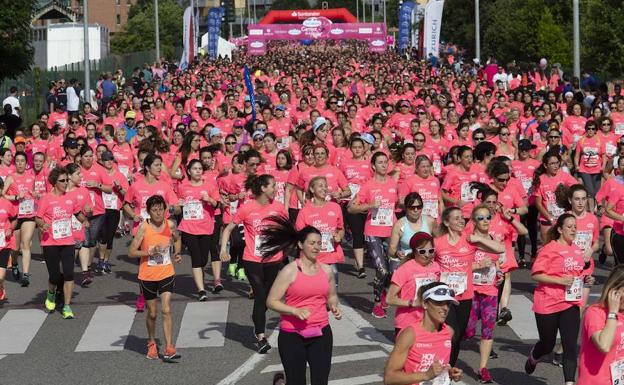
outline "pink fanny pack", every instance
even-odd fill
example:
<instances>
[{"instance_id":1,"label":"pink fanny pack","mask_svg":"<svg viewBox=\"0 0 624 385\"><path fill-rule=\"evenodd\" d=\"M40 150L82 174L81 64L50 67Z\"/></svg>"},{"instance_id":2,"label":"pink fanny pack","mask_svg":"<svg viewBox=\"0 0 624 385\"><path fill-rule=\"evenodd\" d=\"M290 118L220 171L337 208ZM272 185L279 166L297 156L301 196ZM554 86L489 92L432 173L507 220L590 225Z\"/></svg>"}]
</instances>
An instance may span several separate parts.
<instances>
[{"instance_id":1,"label":"pink fanny pack","mask_svg":"<svg viewBox=\"0 0 624 385\"><path fill-rule=\"evenodd\" d=\"M293 332L297 333L303 337L304 338L310 338L319 337L323 335L322 328L318 326L311 326L304 329L282 329L283 331L288 332Z\"/></svg>"}]
</instances>

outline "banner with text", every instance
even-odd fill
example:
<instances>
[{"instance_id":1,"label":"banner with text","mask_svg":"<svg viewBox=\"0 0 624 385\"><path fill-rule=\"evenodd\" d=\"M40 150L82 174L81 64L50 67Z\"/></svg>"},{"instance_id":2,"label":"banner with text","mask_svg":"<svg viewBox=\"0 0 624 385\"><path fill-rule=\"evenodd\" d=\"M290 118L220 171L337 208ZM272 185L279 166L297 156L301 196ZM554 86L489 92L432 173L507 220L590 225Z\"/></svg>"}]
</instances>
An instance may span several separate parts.
<instances>
[{"instance_id":1,"label":"banner with text","mask_svg":"<svg viewBox=\"0 0 624 385\"><path fill-rule=\"evenodd\" d=\"M440 37L442 18L442 13L444 4L444 0L429 0L425 7L425 11L423 37L424 53L423 58L428 58L430 54L437 57L439 56Z\"/></svg>"},{"instance_id":2,"label":"banner with text","mask_svg":"<svg viewBox=\"0 0 624 385\"><path fill-rule=\"evenodd\" d=\"M397 48L399 49L399 52L404 52L410 45L410 40L412 25L412 13L415 8L416 4L412 1L405 1L402 5L399 11L398 40Z\"/></svg>"}]
</instances>

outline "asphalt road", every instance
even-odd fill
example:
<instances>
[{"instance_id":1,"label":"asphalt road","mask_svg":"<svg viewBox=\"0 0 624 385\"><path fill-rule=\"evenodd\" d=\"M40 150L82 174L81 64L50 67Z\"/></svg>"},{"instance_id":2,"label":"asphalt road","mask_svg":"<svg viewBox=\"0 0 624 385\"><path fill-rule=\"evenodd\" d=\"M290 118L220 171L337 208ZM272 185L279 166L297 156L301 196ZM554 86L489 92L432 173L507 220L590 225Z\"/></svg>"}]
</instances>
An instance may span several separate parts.
<instances>
[{"instance_id":1,"label":"asphalt road","mask_svg":"<svg viewBox=\"0 0 624 385\"><path fill-rule=\"evenodd\" d=\"M145 313L134 313L134 301L138 292L137 265L126 256L128 238L116 240L112 258L113 274L97 277L89 288L76 287L72 307L76 316L74 320L63 320L59 312L47 315L42 312L47 275L45 264L41 263L40 250L36 246L30 287L22 288L8 276L6 284L8 299L0 308L0 384L40 384L63 383L114 384L186 384L245 385L270 384L274 373L281 370L275 332L278 316L269 311L268 335L274 347L266 356L255 353L252 323L250 318L252 303L246 296L248 286L246 282L225 280L225 290L219 294L210 294L208 302L197 303L189 257L176 267L176 289L172 303L174 337L182 357L176 364L145 359L146 345ZM349 257L348 263L340 266L340 285L338 290L344 314L343 320L332 322L334 337L333 362L330 380L332 385L382 384L383 368L393 340L392 310L387 319L376 319L369 314L372 308L372 269L368 269L368 279L356 279ZM540 364L532 377L523 372L524 361L536 337L534 318L530 308L533 286L528 270L513 272L512 310L514 318L508 326L496 328L494 347L500 358L490 361L489 367L496 383L510 385L563 383L562 370L546 362ZM478 364L478 340L464 341L458 366L465 371L464 384L476 384ZM608 273L608 267L595 270L599 282L591 291L597 294ZM163 340L160 320L156 332Z\"/></svg>"}]
</instances>

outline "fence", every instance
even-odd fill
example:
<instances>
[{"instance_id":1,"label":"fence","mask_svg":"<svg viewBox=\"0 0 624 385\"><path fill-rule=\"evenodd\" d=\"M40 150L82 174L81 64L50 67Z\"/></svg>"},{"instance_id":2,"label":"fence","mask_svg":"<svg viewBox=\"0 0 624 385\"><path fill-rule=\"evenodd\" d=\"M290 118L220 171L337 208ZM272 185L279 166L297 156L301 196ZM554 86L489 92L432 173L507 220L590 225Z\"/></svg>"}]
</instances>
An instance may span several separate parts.
<instances>
[{"instance_id":1,"label":"fence","mask_svg":"<svg viewBox=\"0 0 624 385\"><path fill-rule=\"evenodd\" d=\"M22 109L22 117L25 125L34 122L37 116L43 109L49 83L62 78L67 81L73 77L84 83L84 63L80 62L52 68L48 70L35 67L16 79L8 79L0 84L0 100L7 96L11 86L18 86L19 98ZM118 69L123 70L124 76L129 82L133 68L140 67L145 63L153 63L155 58L155 50L150 50L121 55L110 55L103 59L90 61L91 85L93 90L101 72L113 72ZM174 58L181 57L181 48L175 51Z\"/></svg>"}]
</instances>

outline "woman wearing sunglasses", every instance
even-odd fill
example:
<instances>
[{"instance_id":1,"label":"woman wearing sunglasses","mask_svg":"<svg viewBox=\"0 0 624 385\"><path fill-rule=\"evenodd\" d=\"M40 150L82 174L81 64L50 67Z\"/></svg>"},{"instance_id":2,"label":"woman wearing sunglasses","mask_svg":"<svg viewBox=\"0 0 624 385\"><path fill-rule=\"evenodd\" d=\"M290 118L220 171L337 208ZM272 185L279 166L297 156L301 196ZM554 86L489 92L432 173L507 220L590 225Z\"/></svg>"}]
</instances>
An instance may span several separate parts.
<instances>
[{"instance_id":1,"label":"woman wearing sunglasses","mask_svg":"<svg viewBox=\"0 0 624 385\"><path fill-rule=\"evenodd\" d=\"M586 188L590 198L589 205L589 209L593 211L595 204L594 198L599 189L601 184L603 160L604 156L605 144L597 134L597 125L595 121L588 121L585 126L585 134L577 143L574 158L574 164L579 176L583 182L583 184Z\"/></svg>"},{"instance_id":2,"label":"woman wearing sunglasses","mask_svg":"<svg viewBox=\"0 0 624 385\"><path fill-rule=\"evenodd\" d=\"M399 332L422 317L423 313L421 305L418 301L417 293L419 288L425 285L439 280L440 272L440 266L434 259L435 252L433 238L429 232L414 232L410 231L401 235L398 241L402 250L398 252L402 255L401 264L393 274L387 297L387 304L396 306L395 319L395 336L398 336ZM395 239L393 235L391 242Z\"/></svg>"},{"instance_id":3,"label":"woman wearing sunglasses","mask_svg":"<svg viewBox=\"0 0 624 385\"><path fill-rule=\"evenodd\" d=\"M479 250L495 253L505 253L505 247L503 243L494 240L490 237L475 233L469 235L465 228L465 223L463 211L455 206L443 210L440 226L443 234L435 238L436 250L436 261L441 265L441 274L440 279L453 289L458 303L451 306L447 323L454 330L450 362L453 366L456 362L459 354L460 344L469 321L474 294L473 273L473 266L475 258L475 253Z\"/></svg>"},{"instance_id":4,"label":"woman wearing sunglasses","mask_svg":"<svg viewBox=\"0 0 624 385\"><path fill-rule=\"evenodd\" d=\"M539 341L531 350L525 365L525 373L532 374L535 370L539 359L553 350L558 332L560 333L563 347L563 366L564 380L566 385L574 384L577 365L577 341L580 324L580 309L583 304L582 294L584 285L592 286L594 282L593 271L593 259L584 257L583 252L574 242L577 230L577 221L573 214L565 213L557 219L556 224L549 229L546 244L540 251L532 267L532 277L538 284L534 292L533 310L539 335Z\"/></svg>"},{"instance_id":5,"label":"woman wearing sunglasses","mask_svg":"<svg viewBox=\"0 0 624 385\"><path fill-rule=\"evenodd\" d=\"M419 155L416 159L416 175L407 178L404 183L399 185L399 198L401 203L404 204L408 195L415 192L421 199L423 206L422 213L436 221L439 217L439 215L443 208L443 201L440 192L440 183L438 179L432 175L432 162L427 156Z\"/></svg>"},{"instance_id":6,"label":"woman wearing sunglasses","mask_svg":"<svg viewBox=\"0 0 624 385\"><path fill-rule=\"evenodd\" d=\"M450 380L459 381L463 375L463 371L453 366L450 360L451 353L450 342L455 333L445 322L451 311L452 306L458 306L454 291L442 282L432 282L419 288L416 302L422 304L423 316L417 321L406 327L398 336L394 348L389 357L384 372L384 384L391 385L426 384L449 384Z\"/></svg>"},{"instance_id":7,"label":"woman wearing sunglasses","mask_svg":"<svg viewBox=\"0 0 624 385\"><path fill-rule=\"evenodd\" d=\"M493 143L497 144L497 148L496 155L501 155L506 156L512 160L515 158L516 146L514 138L512 138L510 129L506 126L502 126L499 131L497 140Z\"/></svg>"}]
</instances>

